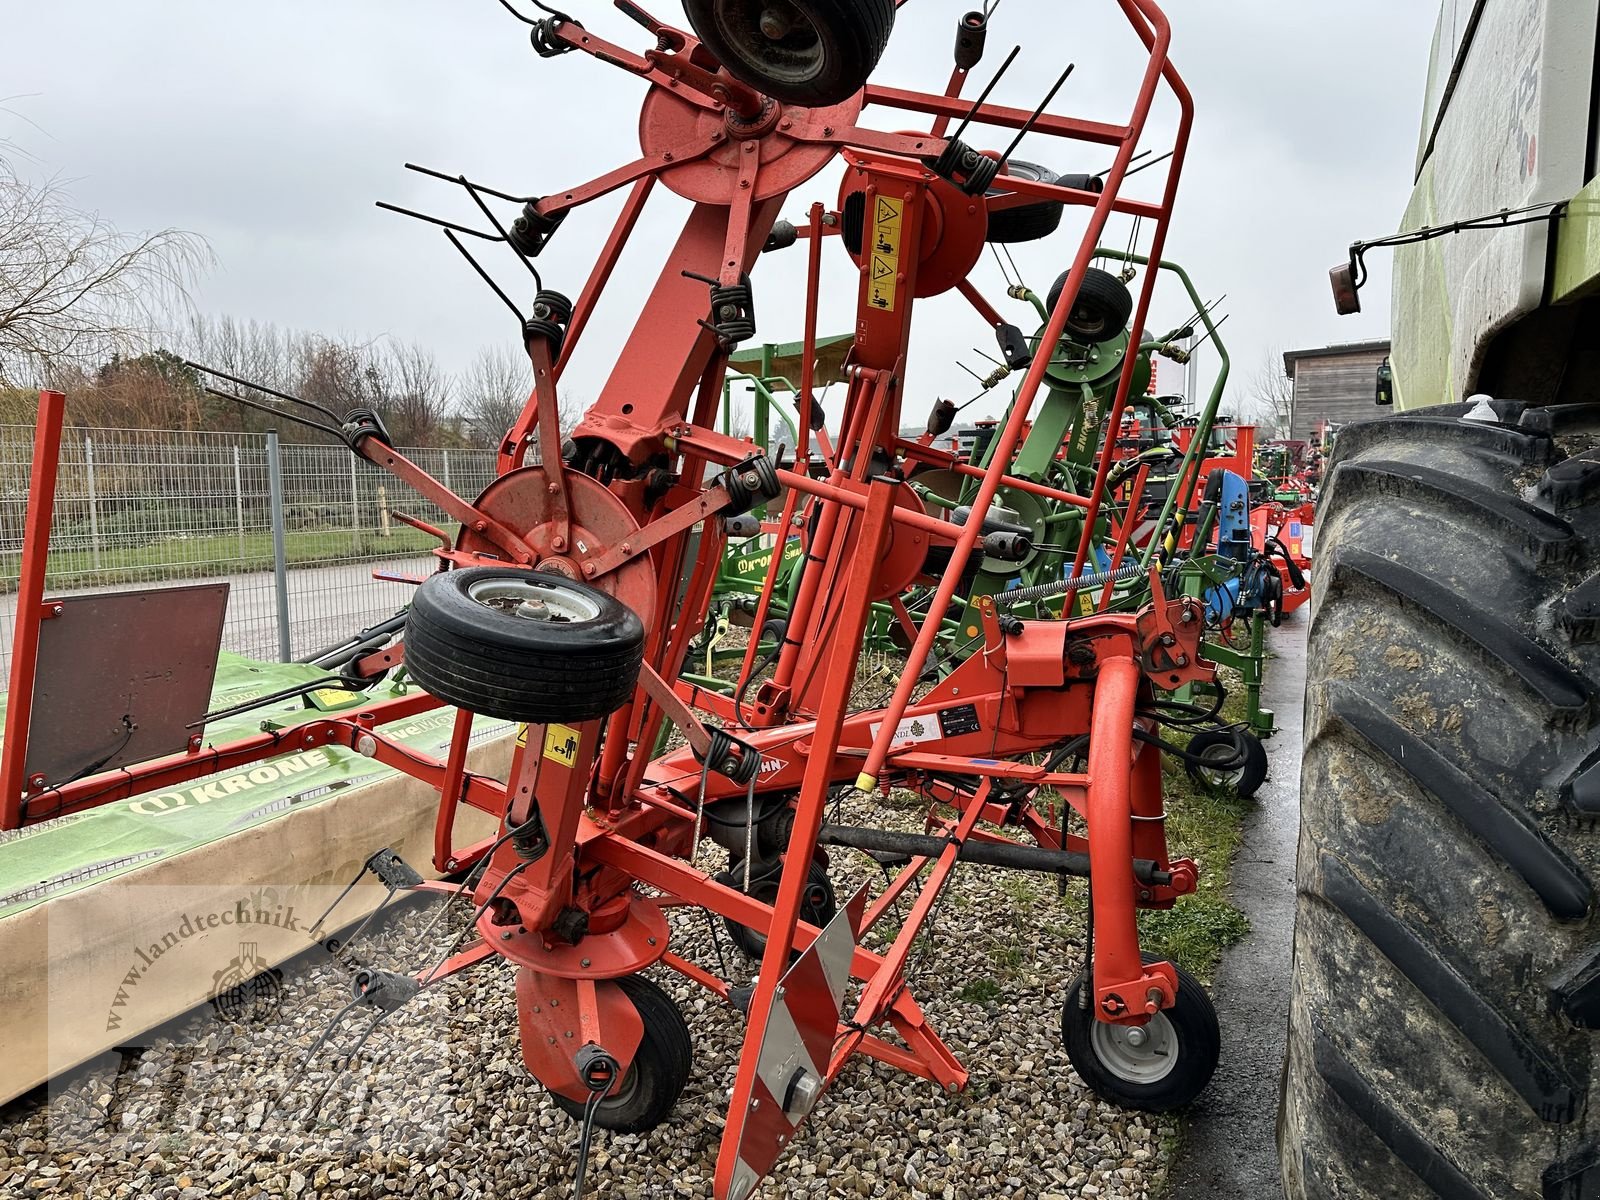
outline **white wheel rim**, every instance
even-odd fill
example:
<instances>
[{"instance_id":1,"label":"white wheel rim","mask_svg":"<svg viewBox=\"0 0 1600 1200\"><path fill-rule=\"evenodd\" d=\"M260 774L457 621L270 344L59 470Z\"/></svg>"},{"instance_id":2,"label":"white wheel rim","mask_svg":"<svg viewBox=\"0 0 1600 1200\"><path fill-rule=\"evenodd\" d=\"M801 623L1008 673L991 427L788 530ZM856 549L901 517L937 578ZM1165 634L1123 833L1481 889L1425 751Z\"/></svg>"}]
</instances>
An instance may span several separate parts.
<instances>
[{"instance_id":1,"label":"white wheel rim","mask_svg":"<svg viewBox=\"0 0 1600 1200\"><path fill-rule=\"evenodd\" d=\"M1236 786L1243 777L1245 768L1243 765L1231 770L1219 770L1204 765L1205 761L1212 759L1231 761L1239 751L1233 743L1217 743L1201 751L1202 764L1199 769L1201 774L1209 781L1220 786Z\"/></svg>"},{"instance_id":2,"label":"white wheel rim","mask_svg":"<svg viewBox=\"0 0 1600 1200\"><path fill-rule=\"evenodd\" d=\"M602 609L596 600L555 583L534 579L494 578L477 580L467 585L466 592L468 598L488 608L520 619L554 623L580 623L597 619Z\"/></svg>"},{"instance_id":3,"label":"white wheel rim","mask_svg":"<svg viewBox=\"0 0 1600 1200\"><path fill-rule=\"evenodd\" d=\"M1142 1026L1125 1026L1094 1020L1090 1039L1096 1058L1112 1074L1123 1081L1139 1085L1151 1085L1161 1082L1176 1069L1179 1051L1175 1030L1165 1013L1156 1013Z\"/></svg>"}]
</instances>

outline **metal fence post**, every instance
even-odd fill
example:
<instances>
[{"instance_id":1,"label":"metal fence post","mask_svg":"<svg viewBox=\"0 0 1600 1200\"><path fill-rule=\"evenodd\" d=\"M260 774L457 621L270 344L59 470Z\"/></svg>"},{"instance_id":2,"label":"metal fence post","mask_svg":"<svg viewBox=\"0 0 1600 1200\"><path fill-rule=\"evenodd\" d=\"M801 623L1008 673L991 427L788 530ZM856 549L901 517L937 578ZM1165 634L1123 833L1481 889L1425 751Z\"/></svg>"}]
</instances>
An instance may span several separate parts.
<instances>
[{"instance_id":1,"label":"metal fence post","mask_svg":"<svg viewBox=\"0 0 1600 1200\"><path fill-rule=\"evenodd\" d=\"M233 459L236 505L236 517L239 546L239 556L242 562L246 557L245 524L242 479L241 454L239 445L235 444L233 448Z\"/></svg>"},{"instance_id":2,"label":"metal fence post","mask_svg":"<svg viewBox=\"0 0 1600 1200\"><path fill-rule=\"evenodd\" d=\"M350 482L350 501L353 548L355 552L359 553L360 547L360 532L361 526L359 512L359 498L357 462L353 453L349 458Z\"/></svg>"},{"instance_id":3,"label":"metal fence post","mask_svg":"<svg viewBox=\"0 0 1600 1200\"><path fill-rule=\"evenodd\" d=\"M101 566L101 546L98 521L95 464L92 439L85 434L84 449L86 472L86 484L89 516L92 566L97 572Z\"/></svg>"},{"instance_id":4,"label":"metal fence post","mask_svg":"<svg viewBox=\"0 0 1600 1200\"><path fill-rule=\"evenodd\" d=\"M279 440L277 430L268 430L267 435L267 460L273 547L279 657L284 663L292 660L285 538L284 502Z\"/></svg>"},{"instance_id":5,"label":"metal fence post","mask_svg":"<svg viewBox=\"0 0 1600 1200\"><path fill-rule=\"evenodd\" d=\"M447 490L452 490L450 466L450 457L449 450L447 449L442 451L443 466L442 475L442 482Z\"/></svg>"}]
</instances>

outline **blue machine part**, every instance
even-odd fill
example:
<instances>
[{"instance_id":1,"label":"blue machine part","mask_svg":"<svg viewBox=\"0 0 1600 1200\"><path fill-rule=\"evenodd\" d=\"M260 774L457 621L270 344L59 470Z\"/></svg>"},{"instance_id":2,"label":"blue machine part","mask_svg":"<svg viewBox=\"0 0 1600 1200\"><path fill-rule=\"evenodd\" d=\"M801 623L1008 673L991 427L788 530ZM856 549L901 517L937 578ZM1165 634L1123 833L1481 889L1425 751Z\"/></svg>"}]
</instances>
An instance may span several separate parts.
<instances>
[{"instance_id":1,"label":"blue machine part","mask_svg":"<svg viewBox=\"0 0 1600 1200\"><path fill-rule=\"evenodd\" d=\"M1232 578L1207 588L1204 594L1208 621L1218 621L1263 607L1266 599L1265 567L1257 554L1250 525L1249 483L1235 472L1220 471L1220 491L1217 497L1216 552L1218 556L1243 565L1244 569Z\"/></svg>"}]
</instances>

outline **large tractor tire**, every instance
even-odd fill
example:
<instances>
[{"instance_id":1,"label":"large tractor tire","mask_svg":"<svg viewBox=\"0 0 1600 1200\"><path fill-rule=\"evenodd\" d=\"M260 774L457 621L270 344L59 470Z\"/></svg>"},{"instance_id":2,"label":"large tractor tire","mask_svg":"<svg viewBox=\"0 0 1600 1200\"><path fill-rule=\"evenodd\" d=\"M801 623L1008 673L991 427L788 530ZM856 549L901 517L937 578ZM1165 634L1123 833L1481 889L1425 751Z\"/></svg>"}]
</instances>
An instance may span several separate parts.
<instances>
[{"instance_id":1,"label":"large tractor tire","mask_svg":"<svg viewBox=\"0 0 1600 1200\"><path fill-rule=\"evenodd\" d=\"M1351 426L1340 433L1319 515L1310 642L1293 987L1278 1143L1288 1200L1573 1200L1600 1195L1600 1123L1586 1107L1600 1020L1600 953L1592 882L1600 873L1600 705L1600 405L1536 410L1497 401L1498 425L1464 421L1465 404Z\"/></svg>"}]
</instances>

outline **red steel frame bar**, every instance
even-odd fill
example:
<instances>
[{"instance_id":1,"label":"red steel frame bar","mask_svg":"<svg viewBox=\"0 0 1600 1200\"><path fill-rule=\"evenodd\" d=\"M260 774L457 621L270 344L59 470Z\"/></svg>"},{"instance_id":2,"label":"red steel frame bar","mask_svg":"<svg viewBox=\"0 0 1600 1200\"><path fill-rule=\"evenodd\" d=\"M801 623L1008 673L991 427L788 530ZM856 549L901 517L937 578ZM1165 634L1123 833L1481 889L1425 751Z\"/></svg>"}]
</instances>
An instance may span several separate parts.
<instances>
[{"instance_id":1,"label":"red steel frame bar","mask_svg":"<svg viewBox=\"0 0 1600 1200\"><path fill-rule=\"evenodd\" d=\"M1170 24L1151 0L1117 0L1151 53L1129 126L1115 129L1117 154L1061 294L1040 338L1042 346L1052 346L1059 340L1106 223L1151 110L1159 83L1164 77L1179 95L1182 114L1150 259L1160 261L1192 122L1192 101L1169 62ZM897 726L939 632L959 581L959 573L948 569L930 603L922 633L909 651L905 672L884 711L883 724L859 776L856 786L870 791L881 772ZM972 513L952 555L952 567L970 554L1018 441L1049 363L1049 355L1038 355L1031 364L1003 429L998 434L990 465L972 505ZM1080 574L1091 542L1111 456L1103 456L1086 515L1073 573ZM1127 358L1106 428L1116 430L1132 383L1136 356ZM1153 292L1154 273L1146 273L1132 327L1143 328ZM1090 141L1079 122L1069 131ZM1069 611L1074 596L1068 595L1062 611ZM1043 117L1035 128L1046 128Z\"/></svg>"},{"instance_id":2,"label":"red steel frame bar","mask_svg":"<svg viewBox=\"0 0 1600 1200\"><path fill-rule=\"evenodd\" d=\"M1141 965L1135 909L1163 905L1193 885L1193 864L1165 863L1158 751L1133 752L1134 707L1158 646L1184 639L1177 659L1196 672L1198 629L1177 627L1154 579L1155 604L1139 617L1099 614L1073 626L1088 641L1100 639L1099 675L1069 675L1062 627L1039 623L1007 638L985 608L985 649L915 706L908 699L993 501L1044 376L1048 355L1032 363L987 470L966 472L983 481L965 526L895 509L896 483L869 478L873 446L894 451L915 258L900 314L873 317L862 290L857 360L830 480L812 481L803 469L778 473L791 492L824 500L807 552L811 591L791 614L791 635L811 635L828 668L804 705L747 736L751 750L785 756L760 778L759 794L799 795L774 905L715 883L690 862L693 816L685 790L705 778L708 804L743 795L743 785L698 770L688 750L650 757L663 712L640 692L612 718L597 779L590 774L600 722L584 724L585 766L539 766L533 728L508 786L467 774L463 756L471 722L458 719L445 763L402 751L374 726L437 703L425 695L380 705L354 719L319 720L203 753L176 756L63 789L74 805L210 773L224 763L270 756L294 745L345 744L431 783L443 794L435 850L447 854L456 803L501 810L514 787L523 816L548 771L555 851L504 894L535 934L560 900L649 906L631 891L635 880L768 933L719 1161L716 1194L726 1197L773 1002L791 951L809 945L817 931L799 921L799 908L830 787L851 777L870 788L885 771L958 809L957 821L936 821L953 840L936 858L915 860L890 887L898 895L926 872L909 920L886 957L857 949L851 970L868 985L856 1012L860 1026L888 1021L911 1048L903 1051L852 1025L828 1062L830 1079L856 1051L950 1086L966 1077L903 987L904 955L969 836L991 839L977 824L1019 824L1042 845L1063 845L1092 858L1096 938L1107 950L1092 980L1103 1019L1137 1022L1172 999L1170 969ZM634 331L627 369L616 369L579 433L624 456L661 451L684 459L683 483L660 502L624 478L613 488L659 568L647 659L663 679L674 679L708 602L721 530L707 527L682 606L675 605L689 516L704 515L706 465L736 462L750 447L682 422L696 387L695 422L706 421L727 357L689 318L705 297L676 274L687 266L729 281L751 266L787 192L763 191L758 139L743 144L737 191L724 203L697 202ZM1118 147L1114 164L1042 341L1056 342L1111 212L1138 213L1158 220L1153 258L1159 259L1189 134L1192 103L1166 56L1171 32L1153 0L1117 0L1151 56L1127 127L1041 116L1036 131ZM877 564L895 523L938 535L956 545L890 706L877 712L849 713L849 693L869 613ZM1086 777L1041 775L1090 823L1091 838L1075 838L1027 806L1014 819L988 799L989 777L1034 778L999 758L1045 747L1081 718L1093 734ZM927 182L915 160L943 139L812 127L788 133L791 142L857 146L871 178L905 187L907 244L918 246ZM1172 84L1183 110L1173 164L1159 205L1118 196L1162 78ZM580 331L613 270L658 172L628 167L538 203L552 214L633 180L633 191L576 307L572 325ZM981 711L982 749L947 735L938 746L986 757L890 751L901 716L937 710L954 695ZM530 543L401 459L368 443L361 453L409 481L482 536L525 562ZM679 54L609 59L703 107L704 72ZM943 98L869 87L866 102L932 114L941 126L964 111L955 77ZM576 977L586 1035L602 1038L613 985L599 969ZM805 368L814 349L821 209L812 206ZM534 355L543 377L512 434L530 429L573 345L554 363ZM581 560L597 583L636 558L620 540ZM927 776L942 768L986 778L973 797L943 796ZM1103 500L1107 455L1089 497L1040 490L1083 506L1091 529ZM1016 181L1016 193L1087 205L1092 194ZM1030 118L1023 110L981 106L976 122L1018 129ZM1116 429L1131 386L1133 359L1128 359L1107 424ZM670 955L667 962L717 992L726 988L707 972ZM601 40L569 28L560 34L578 48L609 57ZM817 595L824 574L843 585L836 607ZM1142 855L1150 898L1138 894L1129 865ZM490 956L477 944L453 958L450 971ZM484 560L459 546L439 556L458 566ZM1152 277L1147 275L1136 311L1136 328L1148 314ZM520 439L507 437L501 468L520 461ZM505 869L486 873L479 892L505 881ZM811 377L803 368L802 401L809 409ZM1030 679L1013 690L1009 663Z\"/></svg>"},{"instance_id":3,"label":"red steel frame bar","mask_svg":"<svg viewBox=\"0 0 1600 1200\"><path fill-rule=\"evenodd\" d=\"M41 627L43 598L47 574L50 530L56 488L66 396L59 391L41 390L39 398L15 621L3 750L0 754L0 829L16 829L22 824L22 803L27 790L26 760Z\"/></svg>"}]
</instances>

